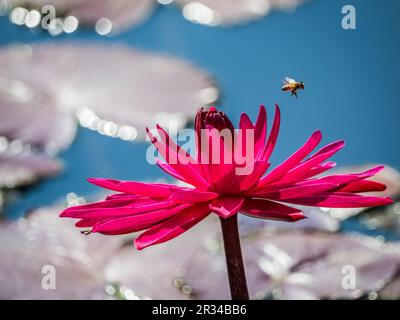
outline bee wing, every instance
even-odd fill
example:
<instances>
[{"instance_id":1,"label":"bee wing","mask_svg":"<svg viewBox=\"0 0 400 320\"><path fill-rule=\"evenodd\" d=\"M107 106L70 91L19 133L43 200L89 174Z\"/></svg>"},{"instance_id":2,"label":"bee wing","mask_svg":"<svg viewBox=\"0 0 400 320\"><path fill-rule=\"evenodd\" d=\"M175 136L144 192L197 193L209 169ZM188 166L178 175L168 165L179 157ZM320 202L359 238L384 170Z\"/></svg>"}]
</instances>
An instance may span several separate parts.
<instances>
[{"instance_id":1,"label":"bee wing","mask_svg":"<svg viewBox=\"0 0 400 320\"><path fill-rule=\"evenodd\" d=\"M297 82L295 80L288 77L285 77L285 83L292 84Z\"/></svg>"}]
</instances>

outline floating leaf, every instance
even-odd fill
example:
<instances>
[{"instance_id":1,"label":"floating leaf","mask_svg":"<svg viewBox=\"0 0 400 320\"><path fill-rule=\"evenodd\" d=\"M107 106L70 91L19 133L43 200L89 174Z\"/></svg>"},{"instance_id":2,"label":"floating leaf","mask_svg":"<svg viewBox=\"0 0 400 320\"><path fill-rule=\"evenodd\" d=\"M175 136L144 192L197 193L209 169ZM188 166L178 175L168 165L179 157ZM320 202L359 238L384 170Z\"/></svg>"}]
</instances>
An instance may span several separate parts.
<instances>
[{"instance_id":1,"label":"floating leaf","mask_svg":"<svg viewBox=\"0 0 400 320\"><path fill-rule=\"evenodd\" d=\"M397 253L387 251L385 246L377 243L374 239L363 236L354 236L314 233L280 233L266 235L242 241L248 282L251 298L263 298L271 296L278 299L286 299L357 298L369 292L379 291L394 274L397 268L399 247L395 247ZM197 260L191 260L185 268L185 283L193 288L200 299L228 299L229 295L224 258L222 250L212 252L204 248L195 253ZM355 287L342 287L342 282L349 268L354 268L356 275Z\"/></svg>"},{"instance_id":2,"label":"floating leaf","mask_svg":"<svg viewBox=\"0 0 400 320\"><path fill-rule=\"evenodd\" d=\"M303 235L284 235L263 245L264 257L260 258L259 265L269 279L270 292L276 297L282 299L314 299L327 298L331 299L348 298L357 298L368 293L377 291L381 288L391 279L397 268L398 256L388 250L379 242L363 236L321 235L301 234ZM285 261L277 259L280 253L290 258ZM275 268L269 269L272 264ZM293 247L293 243L298 244Z\"/></svg>"},{"instance_id":3,"label":"floating leaf","mask_svg":"<svg viewBox=\"0 0 400 320\"><path fill-rule=\"evenodd\" d=\"M389 299L396 300L400 299L400 267L397 273L393 279L379 292L379 297L383 299Z\"/></svg>"},{"instance_id":4,"label":"floating leaf","mask_svg":"<svg viewBox=\"0 0 400 320\"><path fill-rule=\"evenodd\" d=\"M53 158L44 155L27 152L17 153L5 151L0 151L0 188L14 188L30 184L34 182L39 178L47 177L58 173L62 167L59 161Z\"/></svg>"},{"instance_id":5,"label":"floating leaf","mask_svg":"<svg viewBox=\"0 0 400 320\"><path fill-rule=\"evenodd\" d=\"M96 27L96 31L103 35L116 33L141 23L151 14L155 6L155 1L151 0L120 0L116 1L108 0L71 0L67 1L61 0L27 0L22 2L19 0L10 0L11 5L10 20L17 24L24 24L29 27L35 27L40 25L42 20L48 13L47 9L42 11L43 6L54 6L56 16L52 19L57 19L52 27L55 28L60 28L60 30L49 30L51 34L56 35L63 31L69 33L74 31L80 25L88 25ZM35 10L39 13L44 12L44 15L36 14L28 19L23 20L23 16L29 17L30 10ZM74 17L73 25L68 25L72 22L67 17Z\"/></svg>"},{"instance_id":6,"label":"floating leaf","mask_svg":"<svg viewBox=\"0 0 400 320\"><path fill-rule=\"evenodd\" d=\"M72 228L72 221L57 217L62 207L53 207L35 211L26 219L21 219L17 222L4 223L0 225L0 271L0 280L2 284L0 288L0 298L5 299L101 299L107 298L104 288L106 283L102 271L111 254L121 246L121 238L110 238L99 235L93 235L87 238ZM47 271L46 266L54 267L56 274L56 286L55 290L42 288L42 280Z\"/></svg>"},{"instance_id":7,"label":"floating leaf","mask_svg":"<svg viewBox=\"0 0 400 320\"><path fill-rule=\"evenodd\" d=\"M388 233L384 236L388 236L392 239L399 240L400 238L400 202L398 201L394 203L394 204L379 208L373 208L369 210L362 213L359 217L359 221L369 230L377 230L381 232Z\"/></svg>"},{"instance_id":8,"label":"floating leaf","mask_svg":"<svg viewBox=\"0 0 400 320\"><path fill-rule=\"evenodd\" d=\"M23 218L13 222L3 222L0 226L0 280L2 284L0 288L0 298L5 299L108 299L112 298L123 299L142 299L148 296L167 299L173 297L181 299L188 298L175 283L177 276L175 266L179 268L182 264L182 259L189 259L195 245L200 243L196 237L182 238L173 246L159 246L154 250L136 251L131 241L132 236L126 237L109 237L98 234L92 234L86 237L73 228L73 220L58 218L59 213L63 210L62 205L46 208L41 208L29 214L27 218ZM54 268L56 275L56 289L43 289L41 285L46 265ZM69 202L81 201L76 196L72 194L67 197ZM186 249L182 249L182 243L186 243ZM202 228L201 235L205 234L206 230ZM196 233L196 227L192 230Z\"/></svg>"},{"instance_id":9,"label":"floating leaf","mask_svg":"<svg viewBox=\"0 0 400 320\"><path fill-rule=\"evenodd\" d=\"M171 241L160 246L149 247L145 250L139 251L135 250L132 244L119 252L115 255L106 270L106 276L108 281L119 284L130 289L137 294L155 299L181 299L196 298L196 293L192 291L190 286L185 285L182 278L182 268L190 261L196 261L201 258L197 254L198 249L207 244L210 239L210 234L219 229L219 222L211 216L191 230L190 234L185 234Z\"/></svg>"},{"instance_id":10,"label":"floating leaf","mask_svg":"<svg viewBox=\"0 0 400 320\"><path fill-rule=\"evenodd\" d=\"M188 233L168 243L141 251L136 251L131 243L124 246L127 238L92 234L86 237L72 228L73 221L58 218L58 214L62 208L58 206L36 210L25 219L0 224L0 278L1 282L0 297L10 299L75 299L136 298L172 299L229 299L229 290L218 219L211 216ZM268 233L260 232L254 236L241 238L249 287L252 298L262 298L270 296L283 299L356 298L367 293L390 288L388 284L394 277L399 266L399 248L397 244L383 244L370 237L329 234L311 232L279 233ZM56 290L44 290L41 285L43 277L43 266L54 266L57 275ZM356 274L356 287L349 290L342 288L345 267L354 267Z\"/></svg>"},{"instance_id":11,"label":"floating leaf","mask_svg":"<svg viewBox=\"0 0 400 320\"><path fill-rule=\"evenodd\" d=\"M76 130L76 123L74 119L71 115L57 107L57 103L47 90L37 83L27 80L23 82L15 79L5 78L3 74L0 78L0 111L1 115L0 122L0 136L5 137L9 143L12 141L19 141L25 144L29 144L33 148L54 154L70 145L75 136ZM20 66L14 65L15 69Z\"/></svg>"},{"instance_id":12,"label":"floating leaf","mask_svg":"<svg viewBox=\"0 0 400 320\"><path fill-rule=\"evenodd\" d=\"M181 129L200 106L204 106L217 101L218 91L207 73L183 60L161 55L148 53L120 46L101 45L55 44L35 45L29 50L23 47L11 47L0 52L0 67L5 67L1 70L9 79L21 82L35 83L47 89L55 104L75 113L78 117L82 125L106 135L128 140L145 137L145 126L153 127L156 123L173 126L169 128L172 132Z\"/></svg>"}]
</instances>

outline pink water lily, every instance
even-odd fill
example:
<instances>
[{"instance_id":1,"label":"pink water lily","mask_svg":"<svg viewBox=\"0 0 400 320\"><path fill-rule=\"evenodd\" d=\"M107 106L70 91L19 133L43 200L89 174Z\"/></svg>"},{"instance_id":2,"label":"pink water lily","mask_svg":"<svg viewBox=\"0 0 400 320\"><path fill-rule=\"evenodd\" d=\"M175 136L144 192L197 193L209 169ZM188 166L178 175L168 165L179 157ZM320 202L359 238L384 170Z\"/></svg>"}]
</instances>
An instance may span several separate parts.
<instances>
[{"instance_id":1,"label":"pink water lily","mask_svg":"<svg viewBox=\"0 0 400 320\"><path fill-rule=\"evenodd\" d=\"M291 204L335 208L346 208L379 206L392 203L392 199L373 196L358 195L357 193L384 190L387 186L367 179L383 169L382 165L360 173L333 175L320 178L314 177L336 165L332 162L325 162L345 145L343 141L333 142L312 153L322 139L321 131L315 131L305 143L285 161L268 172L270 165L269 159L276 145L280 124L280 111L277 105L272 128L267 136L267 116L265 108L261 105L255 125L244 112L240 117L239 130L254 132L254 145L252 157L252 170L250 174L238 175L236 169L243 166L235 161L232 155L239 146L243 147L246 139L233 139L233 143L225 141L219 133L227 129L234 138L239 137L233 125L226 115L212 107L208 111L203 109L198 111L195 122L195 130L199 138L204 131L207 138L223 142L218 146L220 153L219 163L202 163L202 159L211 157L216 151L211 143L206 149L201 148L201 140L197 138L196 157L192 158L173 141L161 127L157 126L158 139L148 129L148 134L152 142L166 161L158 160L157 164L170 175L190 185L186 187L170 184L148 183L99 178L91 178L87 180L98 186L118 192L100 202L71 207L62 212L60 216L79 219L75 226L89 228L88 232L96 232L108 235L126 234L146 230L135 239L135 246L140 249L170 240L185 232L212 213L219 215L222 220L234 216L239 212L256 218L280 220L290 222L305 218L301 210L285 204ZM168 160L172 158L179 159L183 155L190 160L186 163ZM230 162L225 162L227 154Z\"/></svg>"}]
</instances>

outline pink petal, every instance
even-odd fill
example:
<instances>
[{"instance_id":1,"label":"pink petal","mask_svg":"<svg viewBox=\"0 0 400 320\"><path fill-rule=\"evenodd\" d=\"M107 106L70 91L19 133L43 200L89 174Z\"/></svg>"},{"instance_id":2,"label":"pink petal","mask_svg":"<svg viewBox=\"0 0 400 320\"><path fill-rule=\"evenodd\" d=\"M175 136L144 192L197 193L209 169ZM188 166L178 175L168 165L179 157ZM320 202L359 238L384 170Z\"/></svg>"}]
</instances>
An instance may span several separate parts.
<instances>
[{"instance_id":1,"label":"pink petal","mask_svg":"<svg viewBox=\"0 0 400 320\"><path fill-rule=\"evenodd\" d=\"M341 187L353 182L369 178L376 174L384 168L384 166L378 166L373 168L366 171L360 173L346 174L341 174L328 176L317 179L305 180L307 181L300 182L304 184L311 183L332 183L337 185L337 187ZM286 178L282 180L284 181L291 180Z\"/></svg>"},{"instance_id":2,"label":"pink petal","mask_svg":"<svg viewBox=\"0 0 400 320\"><path fill-rule=\"evenodd\" d=\"M231 216L239 211L244 201L244 198L236 197L225 197L223 198L219 198L211 202L209 206L209 208L221 217L223 218L227 218Z\"/></svg>"},{"instance_id":3,"label":"pink petal","mask_svg":"<svg viewBox=\"0 0 400 320\"><path fill-rule=\"evenodd\" d=\"M303 171L303 174L298 176L298 179L306 179L312 177L313 177L327 171L336 166L336 163L331 161L329 161L327 162L322 164L315 167L310 168L308 171Z\"/></svg>"},{"instance_id":4,"label":"pink petal","mask_svg":"<svg viewBox=\"0 0 400 320\"><path fill-rule=\"evenodd\" d=\"M277 180L283 176L291 169L295 166L303 159L318 145L322 138L322 135L320 131L315 131L304 145L285 161L269 173L268 175L261 179L258 185L263 186L273 181Z\"/></svg>"},{"instance_id":5,"label":"pink petal","mask_svg":"<svg viewBox=\"0 0 400 320\"><path fill-rule=\"evenodd\" d=\"M220 156L218 164L227 165L233 167L234 162L233 155L233 147L234 139L232 136L232 141L226 140L225 139L224 135L214 128L207 126L206 130L207 136L209 140L209 145L210 147L208 151L210 156L209 163L216 163L212 161L213 157L213 153L216 151L216 147L219 147ZM215 140L217 142L217 146L213 146L212 144Z\"/></svg>"},{"instance_id":6,"label":"pink petal","mask_svg":"<svg viewBox=\"0 0 400 320\"><path fill-rule=\"evenodd\" d=\"M251 195L258 196L270 199L277 200L284 200L294 198L298 198L308 196L315 194L319 194L326 191L334 189L338 185L331 183L318 183L314 184L301 186L291 187L268 192L260 193L255 192Z\"/></svg>"},{"instance_id":7,"label":"pink petal","mask_svg":"<svg viewBox=\"0 0 400 320\"><path fill-rule=\"evenodd\" d=\"M246 199L241 209L242 213L258 218L277 220L292 222L297 220L306 218L300 210L278 203L264 199Z\"/></svg>"},{"instance_id":8,"label":"pink petal","mask_svg":"<svg viewBox=\"0 0 400 320\"><path fill-rule=\"evenodd\" d=\"M276 110L275 111L275 115L273 125L268 139L262 156L262 160L267 161L268 161L275 147L279 132L280 124L280 110L278 105L275 105Z\"/></svg>"},{"instance_id":9,"label":"pink petal","mask_svg":"<svg viewBox=\"0 0 400 320\"><path fill-rule=\"evenodd\" d=\"M208 182L215 187L213 189L224 189L226 186L226 179L229 175L230 179L235 179L235 171L234 173L235 166L233 160L232 147L228 141L225 141L223 135L219 133L219 131L209 126L204 131L208 140L208 150L202 150L202 160L203 164L202 168ZM219 158L216 158L216 150L219 146ZM209 163L204 163L205 160Z\"/></svg>"},{"instance_id":10,"label":"pink petal","mask_svg":"<svg viewBox=\"0 0 400 320\"><path fill-rule=\"evenodd\" d=\"M135 241L135 245L138 250L140 250L146 247L167 241L176 237L188 230L199 222L203 219L208 215L209 215L210 211L207 205L201 204L200 205L196 205L186 209L165 221L152 227L148 230L138 236Z\"/></svg>"},{"instance_id":11,"label":"pink petal","mask_svg":"<svg viewBox=\"0 0 400 320\"><path fill-rule=\"evenodd\" d=\"M168 218L176 214L189 207L189 204L177 206L171 209L158 210L130 216L107 220L103 222L98 223L93 227L92 232L97 232L110 235L123 234L130 233L142 230L148 228L154 224L159 223Z\"/></svg>"},{"instance_id":12,"label":"pink petal","mask_svg":"<svg viewBox=\"0 0 400 320\"><path fill-rule=\"evenodd\" d=\"M175 143L173 139L171 139L167 133L162 127L157 124L156 128L163 142L168 148L173 150L177 150L178 155L183 155L185 159L185 161L188 161L188 166L192 169L197 172L200 170L196 170L197 166L196 167L197 162L196 160L192 158L190 154L179 146L179 145ZM178 160L179 162L179 157Z\"/></svg>"},{"instance_id":13,"label":"pink petal","mask_svg":"<svg viewBox=\"0 0 400 320\"><path fill-rule=\"evenodd\" d=\"M318 180L321 180L338 183L340 185L344 185L352 182L361 180L366 179L375 175L384 169L384 165L380 165L360 173L347 174L335 175L328 176L320 179Z\"/></svg>"},{"instance_id":14,"label":"pink petal","mask_svg":"<svg viewBox=\"0 0 400 320\"><path fill-rule=\"evenodd\" d=\"M244 191L249 189L257 183L262 176L263 176L270 166L270 163L262 160L257 160L259 161L255 161L253 171L251 174L247 175L241 176L240 186L240 190Z\"/></svg>"},{"instance_id":15,"label":"pink petal","mask_svg":"<svg viewBox=\"0 0 400 320\"><path fill-rule=\"evenodd\" d=\"M214 199L218 197L218 194L213 192L203 192L195 190L189 190L187 191L178 191L173 193L168 200L177 203L195 203L208 201Z\"/></svg>"},{"instance_id":16,"label":"pink petal","mask_svg":"<svg viewBox=\"0 0 400 320\"><path fill-rule=\"evenodd\" d=\"M379 182L367 180L362 180L358 181L352 182L341 188L336 191L344 192L357 193L364 192L383 191L387 188L385 184Z\"/></svg>"},{"instance_id":17,"label":"pink petal","mask_svg":"<svg viewBox=\"0 0 400 320\"><path fill-rule=\"evenodd\" d=\"M383 169L383 166L378 166L361 173L333 175L317 179L311 179L302 181L295 183L291 182L287 182L286 178L279 180L279 183L272 184L252 190L246 192L247 195L268 197L269 196L274 195L274 193L279 193L282 189L286 189L308 187L305 190L323 184L329 184L333 185L332 191L344 191L341 189L350 183L353 183L360 180L368 178L374 175ZM383 185L369 184L367 186L363 184L363 188L374 188L370 191L376 191L375 189L381 190L385 187ZM352 186L351 192L366 192L367 189L360 189L360 191L355 191L356 184ZM305 195L295 197L298 198L302 197L307 195ZM321 190L326 192L328 190ZM350 191L344 190L348 192Z\"/></svg>"},{"instance_id":18,"label":"pink petal","mask_svg":"<svg viewBox=\"0 0 400 320\"><path fill-rule=\"evenodd\" d=\"M91 209L106 208L121 207L136 203L137 201L129 199L125 199L121 198L123 199L111 199L92 203L80 205L75 206L67 208L60 214L60 217L66 217L65 213L76 211ZM148 198L146 198L146 202L149 202Z\"/></svg>"},{"instance_id":19,"label":"pink petal","mask_svg":"<svg viewBox=\"0 0 400 320\"><path fill-rule=\"evenodd\" d=\"M256 121L254 135L254 149L256 156L257 158L259 153L260 154L261 154L263 150L265 145L267 126L266 111L265 107L261 104L259 111L258 117Z\"/></svg>"},{"instance_id":20,"label":"pink petal","mask_svg":"<svg viewBox=\"0 0 400 320\"><path fill-rule=\"evenodd\" d=\"M237 194L240 190L240 180L236 174L234 167L228 167L220 165L208 165L208 170L210 171L210 175L212 174L215 181L212 186L212 190L216 192L222 192L232 194ZM214 176L219 175L216 177Z\"/></svg>"},{"instance_id":21,"label":"pink petal","mask_svg":"<svg viewBox=\"0 0 400 320\"><path fill-rule=\"evenodd\" d=\"M324 163L308 169L309 170L301 170L303 171L297 173L295 178L294 180L292 176L290 179L285 176L278 182L280 183L295 183L291 180L300 181L301 181L315 176L327 171L336 166L336 162L329 161Z\"/></svg>"},{"instance_id":22,"label":"pink petal","mask_svg":"<svg viewBox=\"0 0 400 320\"><path fill-rule=\"evenodd\" d=\"M88 178L87 180L91 183L104 188L120 192L124 192L139 195L162 198L170 196L172 192L179 188L178 186L164 184L166 185L139 182L129 181L124 181L112 179L98 178Z\"/></svg>"},{"instance_id":23,"label":"pink petal","mask_svg":"<svg viewBox=\"0 0 400 320\"><path fill-rule=\"evenodd\" d=\"M165 163L158 159L156 159L156 164L165 172L175 178L179 180L190 184L190 182L176 171L174 167L167 163Z\"/></svg>"},{"instance_id":24,"label":"pink petal","mask_svg":"<svg viewBox=\"0 0 400 320\"><path fill-rule=\"evenodd\" d=\"M380 206L387 205L393 203L392 199L388 197L383 198L379 197L367 196L356 195L351 193L338 192L336 193L328 193L295 199L288 199L284 201L295 204L311 206L325 207L330 208L352 208L367 207Z\"/></svg>"},{"instance_id":25,"label":"pink petal","mask_svg":"<svg viewBox=\"0 0 400 320\"><path fill-rule=\"evenodd\" d=\"M91 227L99 220L93 219L82 219L75 223L75 226L79 228L86 228Z\"/></svg>"},{"instance_id":26,"label":"pink petal","mask_svg":"<svg viewBox=\"0 0 400 320\"><path fill-rule=\"evenodd\" d=\"M252 123L250 119L246 113L242 113L240 117L239 125L239 129L244 130L250 129L254 129L254 125Z\"/></svg>"},{"instance_id":27,"label":"pink petal","mask_svg":"<svg viewBox=\"0 0 400 320\"><path fill-rule=\"evenodd\" d=\"M117 194L108 195L106 198L106 200L111 200L118 199L122 200L123 199L130 199L133 201L147 199L149 198L144 196L139 195L135 195L127 193L115 193Z\"/></svg>"},{"instance_id":28,"label":"pink petal","mask_svg":"<svg viewBox=\"0 0 400 320\"><path fill-rule=\"evenodd\" d=\"M147 203L139 205L133 206L117 207L103 208L105 207L82 209L75 209L72 207L65 211L59 216L64 217L86 219L95 219L99 220L135 215L147 212L164 209L174 206L174 203L167 201L157 202Z\"/></svg>"},{"instance_id":29,"label":"pink petal","mask_svg":"<svg viewBox=\"0 0 400 320\"><path fill-rule=\"evenodd\" d=\"M310 156L309 160L324 154L329 153L333 150L335 150L339 147L344 147L345 144L343 140L337 140L339 141L335 141L325 146L319 150L314 154Z\"/></svg>"},{"instance_id":30,"label":"pink petal","mask_svg":"<svg viewBox=\"0 0 400 320\"><path fill-rule=\"evenodd\" d=\"M200 188L207 189L209 185L192 164L188 162L189 158L184 158L185 151L181 153L178 152L179 149L173 148L163 142L159 140L153 136L149 129L146 128L147 133L152 142L157 149L159 153L163 156L167 163L181 176L186 180L184 181L190 181L190 184ZM190 159L194 161L191 157Z\"/></svg>"},{"instance_id":31,"label":"pink petal","mask_svg":"<svg viewBox=\"0 0 400 320\"><path fill-rule=\"evenodd\" d=\"M127 204L138 205L151 202L158 202L161 200L158 198L153 198L145 196L139 195L135 195L127 193L118 193L112 194L107 196L103 201L96 202L70 207L76 209L82 208L86 209L92 207L110 207L123 204L124 202ZM66 210L71 209L67 208Z\"/></svg>"},{"instance_id":32,"label":"pink petal","mask_svg":"<svg viewBox=\"0 0 400 320\"><path fill-rule=\"evenodd\" d=\"M332 156L337 152L344 147L345 143L342 141L338 141L333 143L328 146L323 148L324 152L320 151L288 172L280 182L292 182L299 181L306 171L307 172L312 168L318 165L327 159Z\"/></svg>"}]
</instances>

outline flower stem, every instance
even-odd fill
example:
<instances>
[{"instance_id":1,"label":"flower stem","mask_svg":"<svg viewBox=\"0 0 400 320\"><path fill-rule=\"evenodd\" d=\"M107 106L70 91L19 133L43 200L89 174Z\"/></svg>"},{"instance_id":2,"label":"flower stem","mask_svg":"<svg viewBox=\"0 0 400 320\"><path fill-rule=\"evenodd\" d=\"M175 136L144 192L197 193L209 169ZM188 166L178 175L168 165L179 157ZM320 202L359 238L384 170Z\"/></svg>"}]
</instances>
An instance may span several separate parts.
<instances>
[{"instance_id":1,"label":"flower stem","mask_svg":"<svg viewBox=\"0 0 400 320\"><path fill-rule=\"evenodd\" d=\"M225 219L221 218L220 219L223 237L226 260L229 282L232 300L249 300L249 296L248 292L244 266L243 261L240 243L237 218L237 214Z\"/></svg>"}]
</instances>

